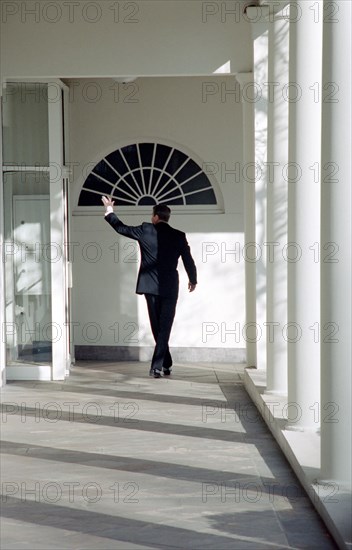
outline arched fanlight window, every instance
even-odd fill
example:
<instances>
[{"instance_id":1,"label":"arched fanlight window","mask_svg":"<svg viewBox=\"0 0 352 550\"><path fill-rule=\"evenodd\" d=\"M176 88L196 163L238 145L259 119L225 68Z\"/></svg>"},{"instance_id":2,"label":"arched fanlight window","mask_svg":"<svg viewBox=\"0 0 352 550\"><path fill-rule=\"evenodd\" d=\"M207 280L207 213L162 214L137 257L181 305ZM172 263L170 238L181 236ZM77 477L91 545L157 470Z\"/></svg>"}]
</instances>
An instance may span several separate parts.
<instances>
[{"instance_id":1,"label":"arched fanlight window","mask_svg":"<svg viewBox=\"0 0 352 550\"><path fill-rule=\"evenodd\" d=\"M97 163L84 182L77 205L82 207L101 206L101 195L107 195L112 196L120 206L132 207L152 205L163 202L172 205L218 205L212 184L200 165L187 155L174 147L159 143L144 142L129 145L114 151Z\"/></svg>"}]
</instances>

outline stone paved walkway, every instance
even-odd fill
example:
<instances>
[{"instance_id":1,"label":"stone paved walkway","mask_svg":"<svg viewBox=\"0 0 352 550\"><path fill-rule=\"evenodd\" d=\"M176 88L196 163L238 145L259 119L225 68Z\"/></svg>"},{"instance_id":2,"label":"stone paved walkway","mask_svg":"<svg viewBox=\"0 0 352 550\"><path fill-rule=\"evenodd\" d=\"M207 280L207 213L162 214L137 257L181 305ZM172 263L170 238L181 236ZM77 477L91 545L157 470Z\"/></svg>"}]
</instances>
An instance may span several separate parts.
<instances>
[{"instance_id":1,"label":"stone paved walkway","mask_svg":"<svg viewBox=\"0 0 352 550\"><path fill-rule=\"evenodd\" d=\"M79 363L65 382L11 382L2 391L2 441L1 481L2 503L1 549L140 550L170 550L183 549L202 550L334 549L335 545L265 424L259 416L242 385L243 366L194 364L175 366L172 377L155 380L149 377L147 363Z\"/></svg>"}]
</instances>

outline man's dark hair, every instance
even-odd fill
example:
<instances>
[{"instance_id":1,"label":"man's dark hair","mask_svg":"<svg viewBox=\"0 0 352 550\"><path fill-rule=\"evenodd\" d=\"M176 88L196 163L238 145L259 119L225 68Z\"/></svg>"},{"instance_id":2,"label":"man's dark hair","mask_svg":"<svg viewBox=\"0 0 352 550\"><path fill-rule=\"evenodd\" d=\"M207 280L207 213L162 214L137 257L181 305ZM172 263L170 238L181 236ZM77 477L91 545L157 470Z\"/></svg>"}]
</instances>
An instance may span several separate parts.
<instances>
[{"instance_id":1,"label":"man's dark hair","mask_svg":"<svg viewBox=\"0 0 352 550\"><path fill-rule=\"evenodd\" d=\"M171 214L171 209L165 204L159 204L154 206L153 207L153 216L158 215L158 216L160 220L168 222L169 219Z\"/></svg>"}]
</instances>

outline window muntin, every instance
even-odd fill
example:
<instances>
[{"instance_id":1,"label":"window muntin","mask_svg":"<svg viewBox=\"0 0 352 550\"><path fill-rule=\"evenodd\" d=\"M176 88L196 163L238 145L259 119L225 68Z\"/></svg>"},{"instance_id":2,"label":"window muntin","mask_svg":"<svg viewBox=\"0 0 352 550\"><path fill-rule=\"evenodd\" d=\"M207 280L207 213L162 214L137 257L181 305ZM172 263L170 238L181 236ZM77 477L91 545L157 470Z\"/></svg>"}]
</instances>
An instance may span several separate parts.
<instances>
[{"instance_id":1,"label":"window muntin","mask_svg":"<svg viewBox=\"0 0 352 550\"><path fill-rule=\"evenodd\" d=\"M86 179L81 190L77 206L87 207L94 206L101 206L101 195L107 195L112 196L120 206L141 206L152 205L163 202L172 205L216 205L217 201L211 182L200 166L185 153L171 146L158 143L147 142L128 145L109 154L98 162Z\"/></svg>"}]
</instances>

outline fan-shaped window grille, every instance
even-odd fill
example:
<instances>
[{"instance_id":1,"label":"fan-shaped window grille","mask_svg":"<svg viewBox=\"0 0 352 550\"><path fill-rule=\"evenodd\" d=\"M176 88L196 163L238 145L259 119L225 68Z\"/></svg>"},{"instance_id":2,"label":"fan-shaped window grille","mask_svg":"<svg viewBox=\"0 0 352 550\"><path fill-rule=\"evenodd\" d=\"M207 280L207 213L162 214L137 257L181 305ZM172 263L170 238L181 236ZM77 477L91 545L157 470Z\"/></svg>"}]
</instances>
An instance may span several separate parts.
<instances>
[{"instance_id":1,"label":"fan-shaped window grille","mask_svg":"<svg viewBox=\"0 0 352 550\"><path fill-rule=\"evenodd\" d=\"M213 205L217 203L214 191L211 182L198 164L184 153L172 147L158 143L139 143L126 146L111 153L101 160L90 173L84 183L79 197L78 206L101 206L101 195L109 195L116 199L117 205L128 206L152 205L163 202L172 205Z\"/></svg>"}]
</instances>

